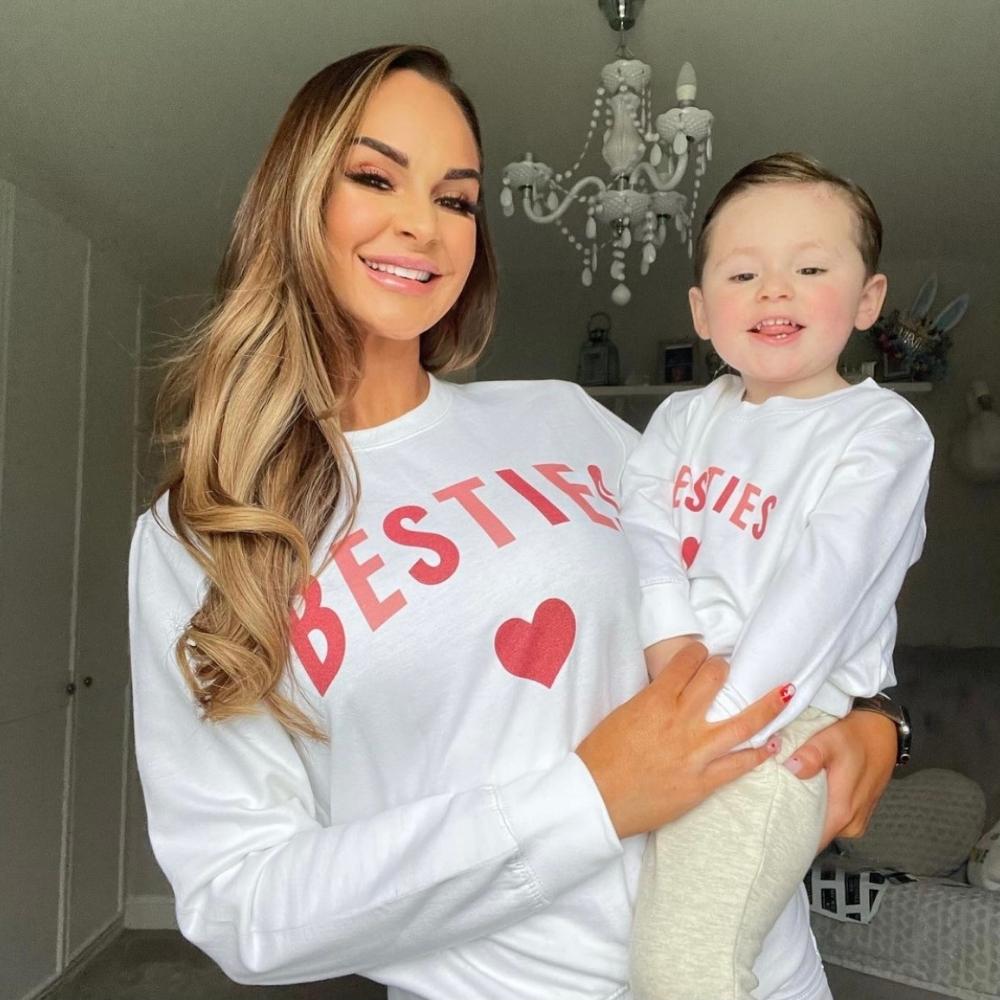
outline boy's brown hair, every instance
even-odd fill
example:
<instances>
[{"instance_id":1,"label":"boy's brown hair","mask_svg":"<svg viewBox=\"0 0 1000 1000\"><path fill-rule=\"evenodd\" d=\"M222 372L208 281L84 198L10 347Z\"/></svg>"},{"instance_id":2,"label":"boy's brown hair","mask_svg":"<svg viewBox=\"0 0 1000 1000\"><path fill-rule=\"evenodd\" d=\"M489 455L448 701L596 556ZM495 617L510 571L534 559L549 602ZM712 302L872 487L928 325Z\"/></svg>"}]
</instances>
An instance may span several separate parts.
<instances>
[{"instance_id":1,"label":"boy's brown hair","mask_svg":"<svg viewBox=\"0 0 1000 1000\"><path fill-rule=\"evenodd\" d=\"M756 185L779 182L827 184L843 193L856 217L858 225L858 245L868 277L877 272L882 243L882 223L870 196L857 184L830 171L815 159L799 152L782 152L752 162L743 167L721 188L706 213L695 243L694 254L694 284L700 287L708 251L708 240L712 221L722 207L736 196Z\"/></svg>"}]
</instances>

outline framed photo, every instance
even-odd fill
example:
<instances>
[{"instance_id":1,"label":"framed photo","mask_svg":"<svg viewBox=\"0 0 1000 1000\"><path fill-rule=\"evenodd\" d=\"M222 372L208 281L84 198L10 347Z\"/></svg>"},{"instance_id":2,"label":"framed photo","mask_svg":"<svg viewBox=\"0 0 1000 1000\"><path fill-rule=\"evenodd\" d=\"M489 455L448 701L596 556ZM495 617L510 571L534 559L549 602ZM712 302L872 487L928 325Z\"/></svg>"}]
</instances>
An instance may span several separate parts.
<instances>
[{"instance_id":1,"label":"framed photo","mask_svg":"<svg viewBox=\"0 0 1000 1000\"><path fill-rule=\"evenodd\" d=\"M908 360L904 359L898 359L887 353L883 353L881 361L881 380L886 382L895 381L905 381L911 378L911 369Z\"/></svg>"},{"instance_id":2,"label":"framed photo","mask_svg":"<svg viewBox=\"0 0 1000 1000\"><path fill-rule=\"evenodd\" d=\"M694 341L669 342L661 341L659 345L658 374L659 379L662 384L668 384L689 383L694 381L695 346Z\"/></svg>"}]
</instances>

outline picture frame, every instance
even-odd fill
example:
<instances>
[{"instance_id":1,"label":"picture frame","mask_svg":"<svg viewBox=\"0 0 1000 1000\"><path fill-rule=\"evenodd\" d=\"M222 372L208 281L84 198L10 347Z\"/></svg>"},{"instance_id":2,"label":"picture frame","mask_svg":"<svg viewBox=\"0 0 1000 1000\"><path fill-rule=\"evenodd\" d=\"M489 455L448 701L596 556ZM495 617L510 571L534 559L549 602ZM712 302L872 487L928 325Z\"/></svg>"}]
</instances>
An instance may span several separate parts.
<instances>
[{"instance_id":1,"label":"picture frame","mask_svg":"<svg viewBox=\"0 0 1000 1000\"><path fill-rule=\"evenodd\" d=\"M911 378L911 369L909 361L905 358L897 358L887 353L883 353L881 357L881 381L887 382L898 381L905 381Z\"/></svg>"},{"instance_id":2,"label":"picture frame","mask_svg":"<svg viewBox=\"0 0 1000 1000\"><path fill-rule=\"evenodd\" d=\"M657 375L661 384L681 384L694 382L695 350L695 342L689 341L660 341L658 351Z\"/></svg>"}]
</instances>

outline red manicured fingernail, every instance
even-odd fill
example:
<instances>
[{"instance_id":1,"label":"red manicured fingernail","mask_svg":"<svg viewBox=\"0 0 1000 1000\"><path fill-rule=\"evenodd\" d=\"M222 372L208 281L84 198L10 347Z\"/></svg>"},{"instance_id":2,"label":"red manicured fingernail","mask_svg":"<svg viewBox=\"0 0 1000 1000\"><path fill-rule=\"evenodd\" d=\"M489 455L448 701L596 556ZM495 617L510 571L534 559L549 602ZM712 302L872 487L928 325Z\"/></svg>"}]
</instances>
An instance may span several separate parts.
<instances>
[{"instance_id":1,"label":"red manicured fingernail","mask_svg":"<svg viewBox=\"0 0 1000 1000\"><path fill-rule=\"evenodd\" d=\"M781 736L774 735L766 742L766 748L771 754L775 754L781 749Z\"/></svg>"},{"instance_id":2,"label":"red manicured fingernail","mask_svg":"<svg viewBox=\"0 0 1000 1000\"><path fill-rule=\"evenodd\" d=\"M791 700L795 693L795 688L794 684L788 683L781 688L780 693L781 700L786 704Z\"/></svg>"},{"instance_id":3,"label":"red manicured fingernail","mask_svg":"<svg viewBox=\"0 0 1000 1000\"><path fill-rule=\"evenodd\" d=\"M796 756L794 756L785 761L785 766L792 774L798 774L802 767L802 761Z\"/></svg>"}]
</instances>

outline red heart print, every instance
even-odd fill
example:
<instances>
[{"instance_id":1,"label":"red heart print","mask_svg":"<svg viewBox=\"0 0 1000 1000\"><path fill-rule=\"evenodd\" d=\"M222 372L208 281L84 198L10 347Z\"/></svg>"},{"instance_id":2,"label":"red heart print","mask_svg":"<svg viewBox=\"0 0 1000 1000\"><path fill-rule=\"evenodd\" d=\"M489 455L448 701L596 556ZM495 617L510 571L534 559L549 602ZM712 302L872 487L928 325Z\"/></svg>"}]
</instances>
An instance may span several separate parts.
<instances>
[{"instance_id":1,"label":"red heart print","mask_svg":"<svg viewBox=\"0 0 1000 1000\"><path fill-rule=\"evenodd\" d=\"M496 633L494 643L496 653L503 667L514 676L534 681L551 689L574 644L576 627L575 616L569 605L560 599L550 598L542 602L537 608L531 622L518 618L513 618L502 623Z\"/></svg>"},{"instance_id":2,"label":"red heart print","mask_svg":"<svg viewBox=\"0 0 1000 1000\"><path fill-rule=\"evenodd\" d=\"M690 568L700 549L700 541L692 536L688 536L682 541L681 552L682 558L686 568Z\"/></svg>"}]
</instances>

